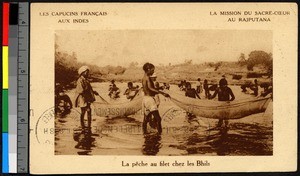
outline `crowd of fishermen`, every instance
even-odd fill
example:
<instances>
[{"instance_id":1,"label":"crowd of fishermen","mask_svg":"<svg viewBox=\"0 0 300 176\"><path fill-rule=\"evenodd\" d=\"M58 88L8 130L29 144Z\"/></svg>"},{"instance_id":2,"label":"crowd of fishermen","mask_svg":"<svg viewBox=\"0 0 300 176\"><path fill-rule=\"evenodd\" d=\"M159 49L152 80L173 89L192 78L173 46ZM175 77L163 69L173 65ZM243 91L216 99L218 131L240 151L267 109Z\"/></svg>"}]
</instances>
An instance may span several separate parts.
<instances>
[{"instance_id":1,"label":"crowd of fishermen","mask_svg":"<svg viewBox=\"0 0 300 176\"><path fill-rule=\"evenodd\" d=\"M204 95L206 99L210 99L212 95L209 91L214 91L218 88L218 84L209 84L207 79L205 79L202 84L200 77L198 78L196 82L196 88L192 88L191 84L192 83L185 80L183 80L178 84L179 90L184 91L186 96L194 98L198 98L201 99L200 96L204 89ZM261 96L265 97L267 95L271 93L272 93L272 84L270 83L264 82L260 84L259 84L257 79L256 78L252 84L252 82L248 82L240 86L242 90L243 93L250 94L255 96L259 96L259 87L263 88L263 90L260 95ZM226 81L225 75L223 75L221 80L223 80L227 83L227 79Z\"/></svg>"},{"instance_id":2,"label":"crowd of fishermen","mask_svg":"<svg viewBox=\"0 0 300 176\"><path fill-rule=\"evenodd\" d=\"M144 97L142 106L143 114L144 114L143 127L144 133L147 133L147 124L149 123L150 127L158 129L158 133L162 133L161 118L158 109L160 102L158 94L163 94L166 98L171 96L162 90L170 90L170 85L164 82L162 86L157 81L157 76L154 71L155 67L152 63L147 63L142 67L145 73L142 79L142 88L144 92ZM204 91L205 99L213 99L218 96L218 101L233 101L235 97L232 91L228 86L228 83L224 74L217 84L208 84L208 80L205 79L202 84L200 77L196 83L196 89L191 87L191 83L184 80L180 82L178 86L180 90L185 92L185 96L192 98L202 98L198 95ZM80 121L82 129L86 128L91 129L91 109L90 105L95 101L95 96L99 96L98 92L94 91L88 79L89 75L89 68L86 66L82 66L78 71L79 77L77 81L75 107L80 107L81 111ZM55 112L61 114L70 112L73 105L69 97L65 93L65 88L57 84L55 95ZM124 93L127 99L132 100L136 95L140 89L138 85L134 86L132 82L128 82L127 88ZM112 80L108 90L109 91L109 95L112 99L116 99L120 97L120 90L116 85L114 80ZM258 96L258 81L254 79L254 83L241 86L242 92L247 92L248 87L253 92L253 95ZM264 83L259 86L265 89L260 96L265 96L272 93L272 85ZM217 126L222 126L224 120L220 119ZM86 127L84 120L85 115L87 115L88 122ZM187 113L188 118L194 117L194 114ZM228 124L228 121L224 119L225 123L225 128ZM213 90L213 94L209 93Z\"/></svg>"},{"instance_id":3,"label":"crowd of fishermen","mask_svg":"<svg viewBox=\"0 0 300 176\"><path fill-rule=\"evenodd\" d=\"M127 85L127 89L125 90L123 95L125 95L127 99L131 100L135 97L138 92L140 88L139 85L134 86L132 82L128 82ZM108 96L112 99L116 99L120 98L120 90L117 86L115 82L115 80L112 80L110 85L109 86L108 93L109 91ZM151 76L151 78L155 84L154 85L156 89L161 90L167 89L168 90L170 89L170 85L167 83L163 83L162 87L159 82L156 81L157 77L155 74Z\"/></svg>"},{"instance_id":4,"label":"crowd of fishermen","mask_svg":"<svg viewBox=\"0 0 300 176\"><path fill-rule=\"evenodd\" d=\"M263 87L263 91L262 91L260 96L264 96L263 97L267 96L267 95L272 93L273 90L272 85L271 83L264 82L259 85L258 81L257 80L256 78L254 81L254 83L248 82L250 83L246 83L242 85L241 86L242 92L247 93L249 93L249 88L250 90L251 95L252 93L254 96L258 96L259 94L258 90L260 86L262 89ZM251 91L252 91L254 92L251 93Z\"/></svg>"},{"instance_id":5,"label":"crowd of fishermen","mask_svg":"<svg viewBox=\"0 0 300 176\"><path fill-rule=\"evenodd\" d=\"M127 99L132 100L138 92L139 91L139 87L138 85L134 86L132 82L128 82L127 84L127 88L124 93L123 95L125 95ZM120 98L120 90L115 83L115 82L116 81L112 80L110 85L109 86L108 93L109 91L108 96L112 99L116 99Z\"/></svg>"},{"instance_id":6,"label":"crowd of fishermen","mask_svg":"<svg viewBox=\"0 0 300 176\"><path fill-rule=\"evenodd\" d=\"M236 98L235 97L231 89L231 88L228 87L228 83L225 77L225 75L223 75L219 82L219 85L215 84L211 85L209 85L207 80L205 79L203 83L203 85L200 78L197 79L196 85L196 89L191 87L191 83L186 81L186 80L181 81L179 85L177 86L179 87L181 91L185 91L185 96L192 98L196 98L201 99L200 95L203 91L204 89L205 98L208 99L214 99L217 95L218 97L218 101L232 101ZM187 117L190 119L197 117L195 115L188 112L187 111ZM220 128L223 124L223 119L220 119L217 125ZM226 128L228 124L228 120L225 120L225 126ZM214 93L210 95L210 91L214 91Z\"/></svg>"},{"instance_id":7,"label":"crowd of fishermen","mask_svg":"<svg viewBox=\"0 0 300 176\"><path fill-rule=\"evenodd\" d=\"M224 74L220 80L219 79L219 84L215 84L209 85L207 80L205 78L203 85L200 78L197 79L196 85L196 89L191 87L191 83L186 81L187 80L182 80L178 86L180 90L185 92L185 96L192 98L196 98L201 99L200 95L204 89L205 99L213 99L218 96L218 101L232 101L236 98L232 90L228 86L228 82ZM155 69L154 65L150 63L146 63L143 68L145 72L145 75L143 79L143 86L145 94L144 102L143 106L145 110L145 114L143 128L147 133L146 124L148 123L153 127L153 123L157 123L158 132L161 132L161 118L158 112L158 108L159 104L157 102L155 97L159 94L163 94L164 96L168 97L171 96L163 92L159 91L160 89L151 89L151 84L155 88L155 84L151 78L154 74L155 76L154 69ZM265 83L263 83L259 86L265 89L261 94L261 96L265 96L272 93L272 85ZM254 96L258 96L258 82L255 78L254 83L247 86L254 92L252 93ZM228 119L220 119L216 127L223 126L225 120L225 129L228 125ZM188 112L187 113L187 118L193 118L196 116ZM244 90L244 84L240 87ZM213 91L213 94L210 94L210 91Z\"/></svg>"}]
</instances>

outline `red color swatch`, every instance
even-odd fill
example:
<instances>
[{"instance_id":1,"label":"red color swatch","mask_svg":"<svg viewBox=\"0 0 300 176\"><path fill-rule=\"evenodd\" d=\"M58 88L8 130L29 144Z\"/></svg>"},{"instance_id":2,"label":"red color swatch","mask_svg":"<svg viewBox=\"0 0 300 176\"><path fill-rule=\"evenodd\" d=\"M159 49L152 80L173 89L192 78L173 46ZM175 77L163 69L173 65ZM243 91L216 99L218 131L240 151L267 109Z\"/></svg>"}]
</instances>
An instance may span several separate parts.
<instances>
[{"instance_id":1,"label":"red color swatch","mask_svg":"<svg viewBox=\"0 0 300 176\"><path fill-rule=\"evenodd\" d=\"M2 42L3 46L8 46L9 30L9 3L5 2L7 3L3 3L3 33L2 37L3 35L3 40Z\"/></svg>"}]
</instances>

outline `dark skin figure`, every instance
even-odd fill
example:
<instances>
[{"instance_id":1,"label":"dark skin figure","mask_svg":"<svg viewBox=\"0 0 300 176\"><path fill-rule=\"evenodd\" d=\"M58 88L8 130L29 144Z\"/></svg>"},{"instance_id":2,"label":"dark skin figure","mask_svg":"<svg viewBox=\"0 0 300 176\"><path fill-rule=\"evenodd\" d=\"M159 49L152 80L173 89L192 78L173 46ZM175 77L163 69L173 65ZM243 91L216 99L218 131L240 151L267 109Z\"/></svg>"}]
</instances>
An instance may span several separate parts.
<instances>
[{"instance_id":1,"label":"dark skin figure","mask_svg":"<svg viewBox=\"0 0 300 176\"><path fill-rule=\"evenodd\" d=\"M152 96L152 97L157 94L161 94L165 96L165 97L169 97L169 95L156 89L155 89L153 81L150 78L150 77L154 72L155 68L154 67L152 68L148 68L150 69L146 70L144 76L142 80L143 89L145 96ZM144 133L147 133L147 123L150 122L150 121L152 114L157 124L157 127L158 133L162 133L161 118L158 110L150 112L147 116L145 115L144 114L143 129Z\"/></svg>"},{"instance_id":2,"label":"dark skin figure","mask_svg":"<svg viewBox=\"0 0 300 176\"><path fill-rule=\"evenodd\" d=\"M208 82L205 78L203 86L205 93L205 97L208 98L209 98L209 91L208 86Z\"/></svg>"},{"instance_id":3,"label":"dark skin figure","mask_svg":"<svg viewBox=\"0 0 300 176\"><path fill-rule=\"evenodd\" d=\"M187 83L187 89L185 95L185 96L193 98L194 98L198 97L196 98L201 99L196 90L191 88L191 84L189 83ZM190 118L196 117L196 116L192 114L187 112L187 116Z\"/></svg>"},{"instance_id":4,"label":"dark skin figure","mask_svg":"<svg viewBox=\"0 0 300 176\"><path fill-rule=\"evenodd\" d=\"M218 101L232 101L236 98L235 97L232 91L225 83L225 85L221 85L220 83L220 87L218 87L210 99L212 99L216 97L218 94ZM223 119L220 119L217 126L219 127L222 126L223 122ZM229 122L227 121L229 120L225 119L225 126L227 127Z\"/></svg>"},{"instance_id":5,"label":"dark skin figure","mask_svg":"<svg viewBox=\"0 0 300 176\"><path fill-rule=\"evenodd\" d=\"M258 96L258 83L256 79L254 80L254 84L251 89L255 92L253 94L256 96Z\"/></svg>"},{"instance_id":6,"label":"dark skin figure","mask_svg":"<svg viewBox=\"0 0 300 176\"><path fill-rule=\"evenodd\" d=\"M187 84L187 90L185 95L188 97L194 98L198 97L197 98L201 99L196 90L191 88L191 85L189 84Z\"/></svg>"}]
</instances>

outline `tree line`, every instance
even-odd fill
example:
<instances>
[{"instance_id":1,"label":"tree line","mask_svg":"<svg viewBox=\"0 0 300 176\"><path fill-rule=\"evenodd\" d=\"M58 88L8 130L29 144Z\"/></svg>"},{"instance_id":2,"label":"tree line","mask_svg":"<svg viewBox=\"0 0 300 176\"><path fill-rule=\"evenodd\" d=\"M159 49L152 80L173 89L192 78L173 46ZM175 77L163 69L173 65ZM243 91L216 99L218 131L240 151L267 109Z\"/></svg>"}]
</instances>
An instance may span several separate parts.
<instances>
[{"instance_id":1,"label":"tree line","mask_svg":"<svg viewBox=\"0 0 300 176\"><path fill-rule=\"evenodd\" d=\"M250 52L250 53L247 59L244 53L241 53L241 54L238 60L238 64L241 66L247 66L248 71L253 71L253 69L255 66L262 65L265 69L268 75L271 76L272 76L273 72L273 58L272 53L268 53L264 51L257 50Z\"/></svg>"},{"instance_id":2,"label":"tree line","mask_svg":"<svg viewBox=\"0 0 300 176\"><path fill-rule=\"evenodd\" d=\"M78 70L81 66L85 65L89 67L92 74L91 77L92 81L102 81L101 76L111 74L115 75L122 74L126 71L126 68L119 66L111 66L109 65L104 67L100 67L94 64L89 64L82 62L78 62L77 58L75 53L71 54L61 51L57 51L56 49L55 56L55 82L60 84L62 85L74 87L75 83L79 76L78 74Z\"/></svg>"}]
</instances>

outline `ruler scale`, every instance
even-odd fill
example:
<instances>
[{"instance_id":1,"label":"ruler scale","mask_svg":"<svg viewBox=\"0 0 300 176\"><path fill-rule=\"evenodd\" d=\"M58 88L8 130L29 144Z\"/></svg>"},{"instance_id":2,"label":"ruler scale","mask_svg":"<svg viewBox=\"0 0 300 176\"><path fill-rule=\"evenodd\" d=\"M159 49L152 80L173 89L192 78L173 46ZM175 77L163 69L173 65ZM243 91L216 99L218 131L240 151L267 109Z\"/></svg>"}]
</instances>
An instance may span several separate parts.
<instances>
[{"instance_id":1,"label":"ruler scale","mask_svg":"<svg viewBox=\"0 0 300 176\"><path fill-rule=\"evenodd\" d=\"M29 99L29 93L28 89L29 85L29 66L28 68L29 62L29 3L25 2L20 2L18 12L19 16L18 27L18 69L17 78L18 82L17 91L18 92L17 97L17 115L18 113L17 120L17 173L27 173L29 168L28 162L29 154L28 156L29 146L29 103L28 105Z\"/></svg>"}]
</instances>

